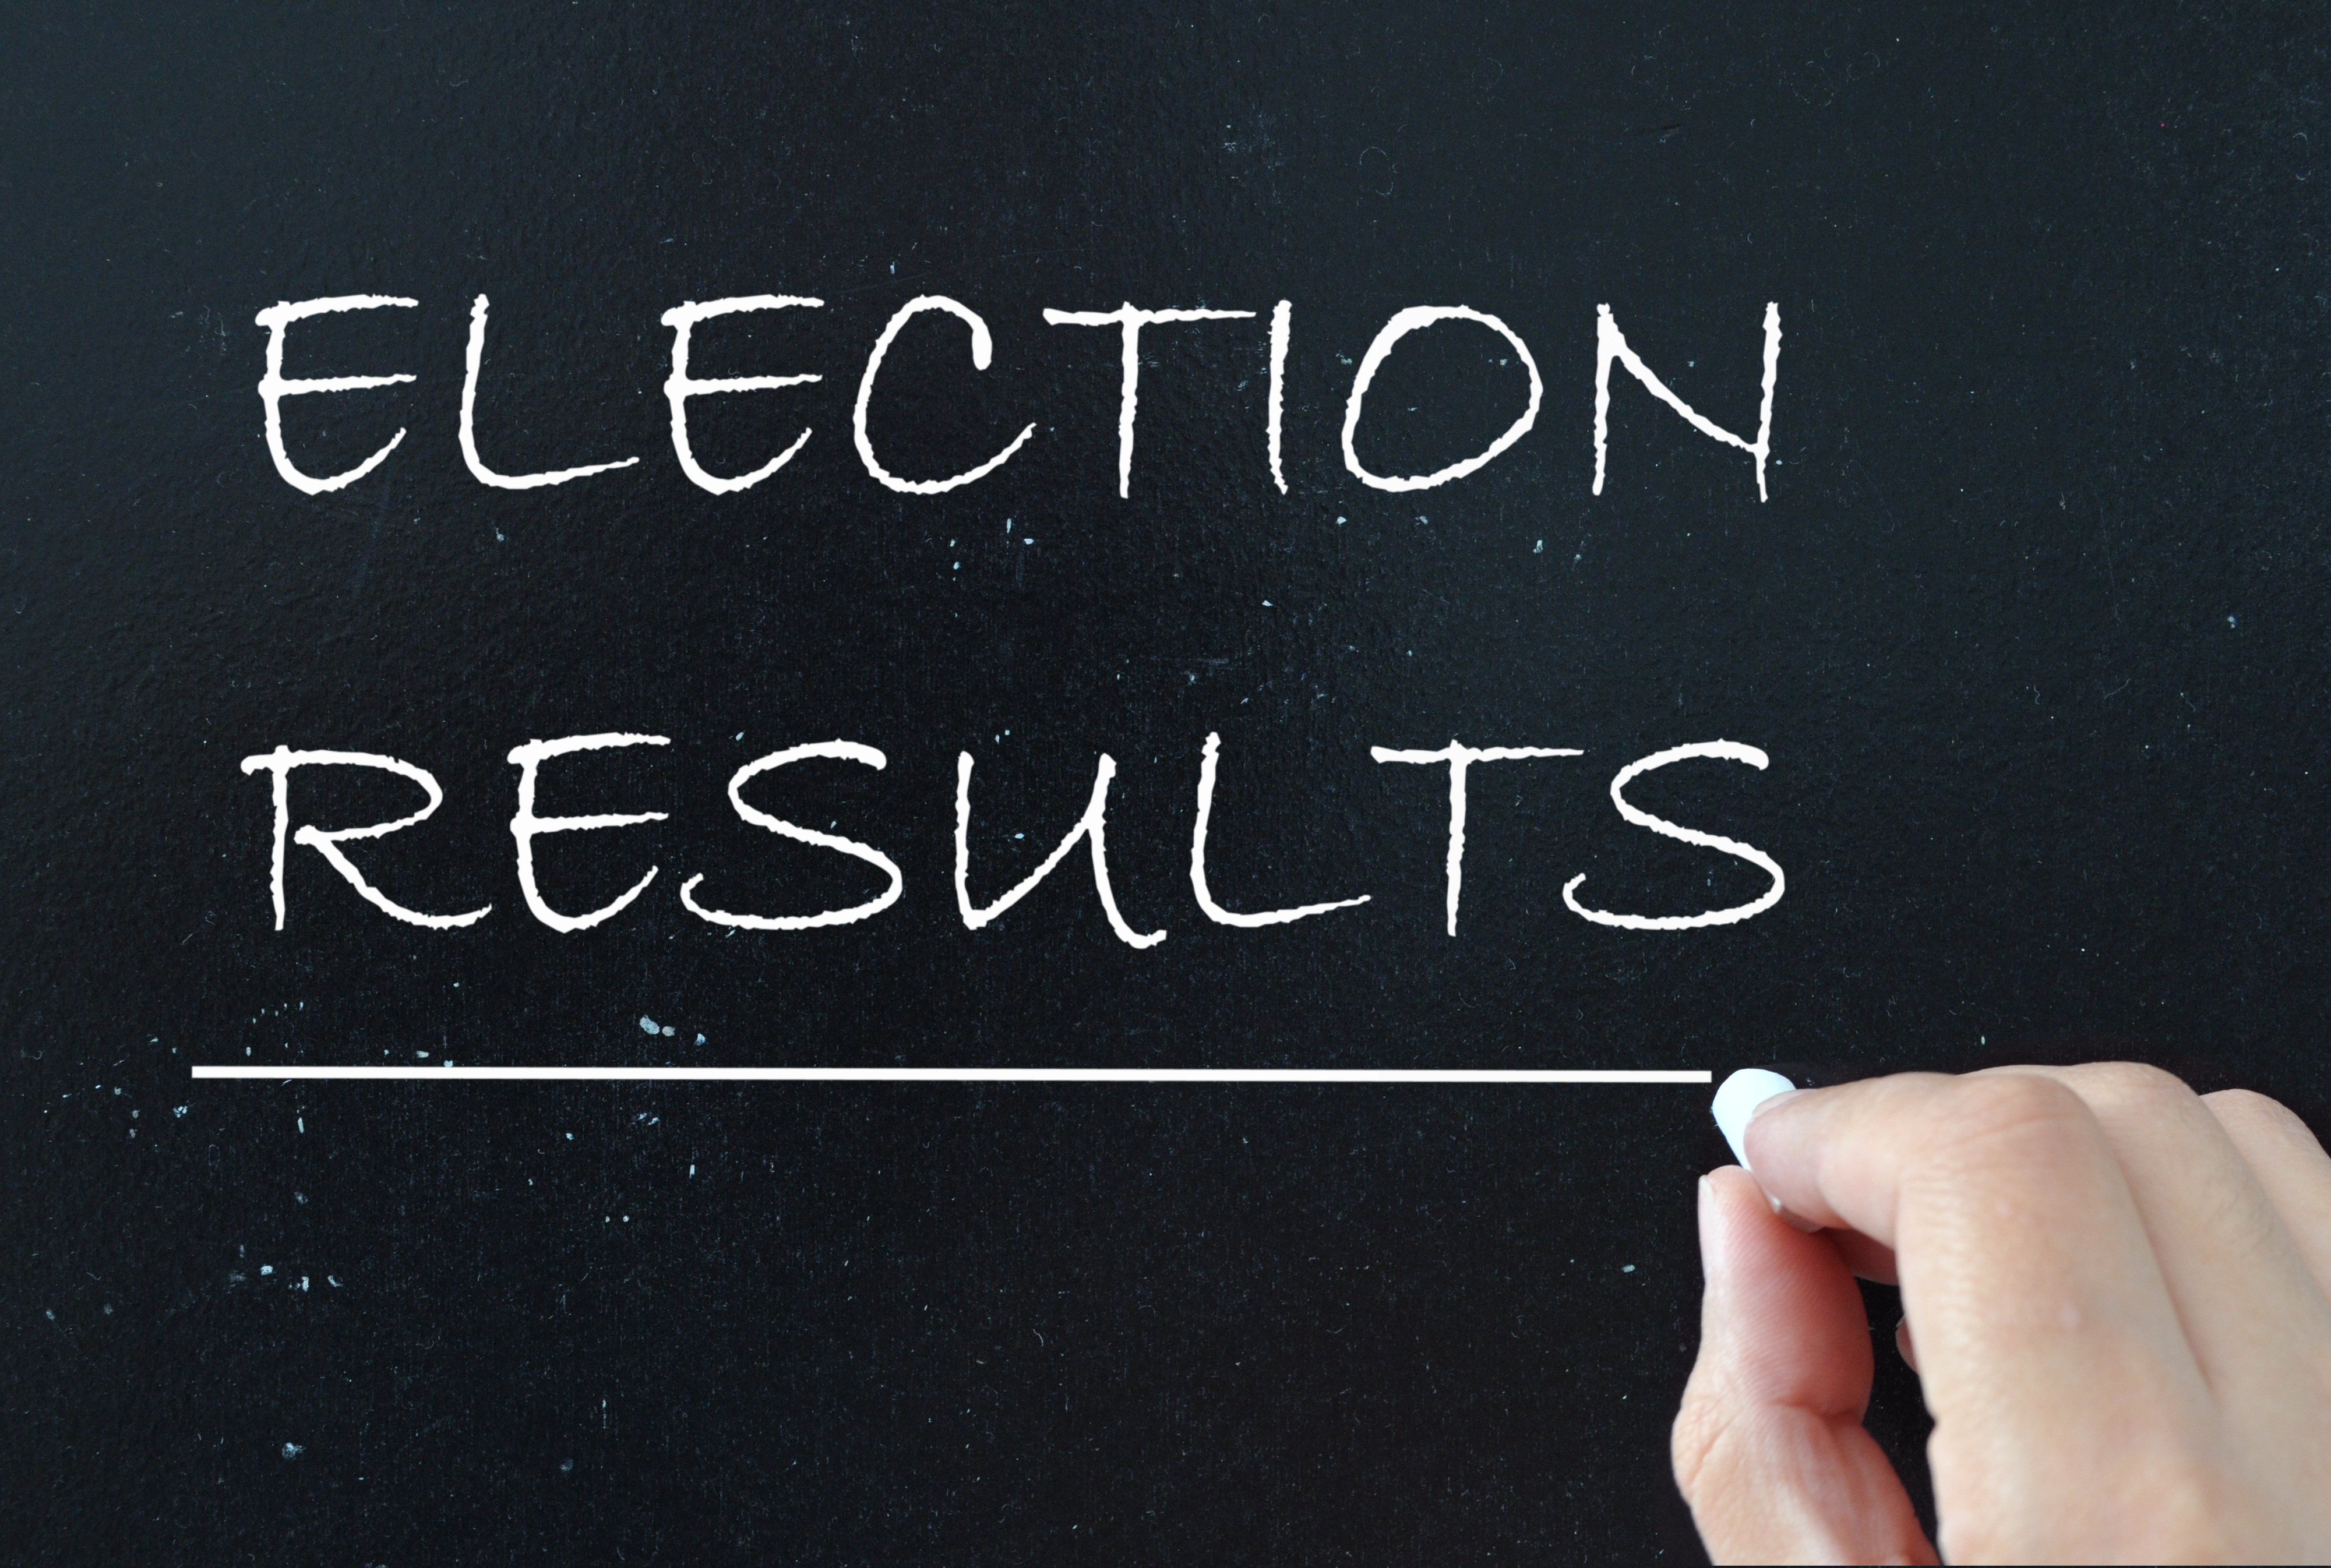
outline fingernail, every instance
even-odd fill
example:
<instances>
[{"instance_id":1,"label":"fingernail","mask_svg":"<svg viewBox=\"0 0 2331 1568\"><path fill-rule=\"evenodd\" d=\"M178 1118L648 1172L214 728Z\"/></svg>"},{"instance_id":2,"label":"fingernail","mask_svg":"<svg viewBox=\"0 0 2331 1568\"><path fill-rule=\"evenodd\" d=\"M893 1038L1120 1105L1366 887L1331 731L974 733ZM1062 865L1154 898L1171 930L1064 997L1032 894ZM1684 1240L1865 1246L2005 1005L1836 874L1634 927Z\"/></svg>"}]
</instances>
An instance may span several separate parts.
<instances>
[{"instance_id":1,"label":"fingernail","mask_svg":"<svg viewBox=\"0 0 2331 1568\"><path fill-rule=\"evenodd\" d=\"M1767 1192L1767 1200L1774 1212L1793 1228L1808 1234L1819 1231L1822 1227L1799 1215L1784 1205L1780 1199ZM1783 1103L1810 1092L1810 1088L1792 1088L1770 1096L1757 1102L1750 1110L1748 1120L1750 1126L1759 1117ZM1744 1126L1739 1143L1744 1155L1742 1163L1746 1167L1745 1141L1747 1128Z\"/></svg>"},{"instance_id":2,"label":"fingernail","mask_svg":"<svg viewBox=\"0 0 2331 1568\"><path fill-rule=\"evenodd\" d=\"M1752 1169L1746 1151L1745 1137L1749 1124L1759 1110L1777 1099L1798 1091L1788 1079L1769 1069L1752 1068L1734 1071L1718 1088L1711 1106L1712 1116L1736 1160L1743 1167Z\"/></svg>"},{"instance_id":3,"label":"fingernail","mask_svg":"<svg viewBox=\"0 0 2331 1568\"><path fill-rule=\"evenodd\" d=\"M1703 1174L1698 1180L1697 1232L1704 1275L1704 1286L1710 1301L1719 1300L1724 1293L1730 1250L1727 1243L1717 1189L1709 1175Z\"/></svg>"},{"instance_id":4,"label":"fingernail","mask_svg":"<svg viewBox=\"0 0 2331 1568\"><path fill-rule=\"evenodd\" d=\"M1786 1224L1803 1233L1811 1234L1820 1231L1823 1227L1798 1214L1785 1207L1780 1200L1768 1193L1765 1197L1772 1212Z\"/></svg>"}]
</instances>

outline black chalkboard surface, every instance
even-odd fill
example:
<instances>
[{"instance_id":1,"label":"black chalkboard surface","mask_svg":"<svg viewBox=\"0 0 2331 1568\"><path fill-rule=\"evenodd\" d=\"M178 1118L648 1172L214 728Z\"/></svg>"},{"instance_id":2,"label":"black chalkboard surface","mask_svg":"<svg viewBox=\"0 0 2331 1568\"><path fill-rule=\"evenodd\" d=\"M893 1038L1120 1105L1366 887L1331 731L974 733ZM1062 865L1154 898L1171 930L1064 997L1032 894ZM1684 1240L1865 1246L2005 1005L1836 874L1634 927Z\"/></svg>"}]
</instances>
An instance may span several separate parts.
<instances>
[{"instance_id":1,"label":"black chalkboard surface","mask_svg":"<svg viewBox=\"0 0 2331 1568\"><path fill-rule=\"evenodd\" d=\"M1400 6L616 7L24 7L5 52L0 604L7 1034L0 1527L19 1562L1497 1562L1689 1556L1665 1433L1697 1335L1693 1176L1717 1160L1703 1075L1782 1059L1851 1070L2129 1051L2312 1106L2324 1096L2326 418L2331 28L2311 6ZM1891 1367L1870 1418L1906 1468L1919 1463L1916 1384ZM766 1069L866 1071L859 1079L701 1077Z\"/></svg>"}]
</instances>

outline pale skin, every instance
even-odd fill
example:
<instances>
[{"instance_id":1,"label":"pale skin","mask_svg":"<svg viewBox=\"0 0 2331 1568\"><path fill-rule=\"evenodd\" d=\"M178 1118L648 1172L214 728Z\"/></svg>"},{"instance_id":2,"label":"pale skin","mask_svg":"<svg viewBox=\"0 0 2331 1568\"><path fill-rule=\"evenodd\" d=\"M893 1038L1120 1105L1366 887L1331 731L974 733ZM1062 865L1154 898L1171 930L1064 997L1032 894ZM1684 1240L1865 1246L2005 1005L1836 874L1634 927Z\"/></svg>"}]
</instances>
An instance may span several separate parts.
<instances>
[{"instance_id":1,"label":"pale skin","mask_svg":"<svg viewBox=\"0 0 2331 1568\"><path fill-rule=\"evenodd\" d=\"M1675 1474L1717 1563L1912 1563L1955 1562L2331 1562L2331 1160L2298 1117L2266 1097L2240 1090L2201 1096L2164 1071L2122 1062L2068 1069L2016 1068L1964 1076L1902 1075L1787 1095L1760 1107L1745 1140L1753 1172L1726 1165L1701 1180L1698 1219L1707 1283L1701 1349L1673 1430ZM1928 1445L1940 1541L1928 1542L1889 1461L1860 1425L1875 1363L1856 1275L1900 1285L1906 1318L1896 1343L1917 1370L1936 1426Z\"/></svg>"}]
</instances>

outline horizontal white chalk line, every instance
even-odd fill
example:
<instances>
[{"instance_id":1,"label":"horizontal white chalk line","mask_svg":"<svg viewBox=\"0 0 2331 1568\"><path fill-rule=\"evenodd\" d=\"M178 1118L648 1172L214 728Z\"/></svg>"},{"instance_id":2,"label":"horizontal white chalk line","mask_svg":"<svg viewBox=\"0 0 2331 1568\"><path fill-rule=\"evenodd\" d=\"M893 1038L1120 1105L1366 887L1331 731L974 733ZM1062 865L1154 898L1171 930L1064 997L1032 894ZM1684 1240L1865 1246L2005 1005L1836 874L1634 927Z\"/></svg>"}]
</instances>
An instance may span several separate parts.
<instances>
[{"instance_id":1,"label":"horizontal white chalk line","mask_svg":"<svg viewBox=\"0 0 2331 1568\"><path fill-rule=\"evenodd\" d=\"M1213 1068L970 1068L504 1066L263 1066L253 1064L196 1064L190 1070L195 1079L319 1079L476 1081L904 1082L1374 1084L1611 1085L1619 1084L1708 1085L1713 1073L1697 1069L1455 1069Z\"/></svg>"}]
</instances>

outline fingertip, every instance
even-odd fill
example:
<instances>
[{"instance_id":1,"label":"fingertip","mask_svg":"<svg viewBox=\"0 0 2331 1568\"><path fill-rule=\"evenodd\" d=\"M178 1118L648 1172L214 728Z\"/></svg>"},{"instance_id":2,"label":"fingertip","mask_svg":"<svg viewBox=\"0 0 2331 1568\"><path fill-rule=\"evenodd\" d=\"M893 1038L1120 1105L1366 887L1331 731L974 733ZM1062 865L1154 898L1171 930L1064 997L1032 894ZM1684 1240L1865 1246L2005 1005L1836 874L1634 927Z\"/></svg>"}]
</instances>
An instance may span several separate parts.
<instances>
[{"instance_id":1,"label":"fingertip","mask_svg":"<svg viewBox=\"0 0 2331 1568\"><path fill-rule=\"evenodd\" d=\"M1755 1193L1761 1200L1762 1191L1750 1172L1740 1164L1723 1164L1712 1168L1699 1178L1702 1192L1712 1201L1722 1202L1727 1194L1744 1190Z\"/></svg>"},{"instance_id":2,"label":"fingertip","mask_svg":"<svg viewBox=\"0 0 2331 1568\"><path fill-rule=\"evenodd\" d=\"M1824 1227L1791 1211L1767 1191L1752 1171L1739 1164L1718 1167L1701 1178L1703 1213L1710 1202L1753 1204L1802 1234L1813 1234Z\"/></svg>"},{"instance_id":3,"label":"fingertip","mask_svg":"<svg viewBox=\"0 0 2331 1568\"><path fill-rule=\"evenodd\" d=\"M1704 1253L1709 1253L1711 1267L1715 1261L1713 1255L1743 1226L1755 1226L1771 1213L1766 1196L1751 1174L1739 1165L1721 1165L1700 1176L1698 1184L1701 1238Z\"/></svg>"}]
</instances>

